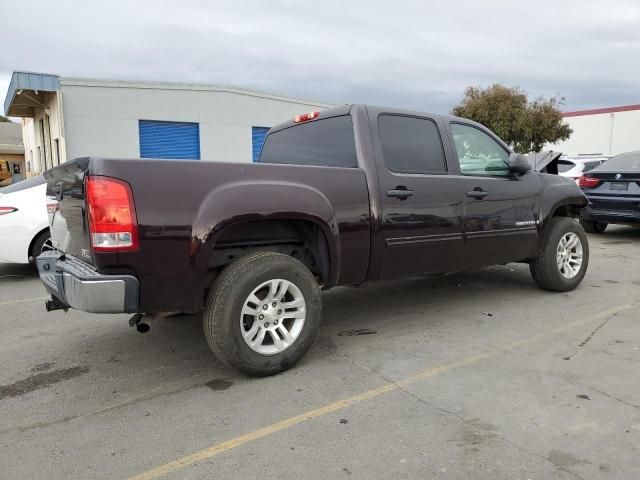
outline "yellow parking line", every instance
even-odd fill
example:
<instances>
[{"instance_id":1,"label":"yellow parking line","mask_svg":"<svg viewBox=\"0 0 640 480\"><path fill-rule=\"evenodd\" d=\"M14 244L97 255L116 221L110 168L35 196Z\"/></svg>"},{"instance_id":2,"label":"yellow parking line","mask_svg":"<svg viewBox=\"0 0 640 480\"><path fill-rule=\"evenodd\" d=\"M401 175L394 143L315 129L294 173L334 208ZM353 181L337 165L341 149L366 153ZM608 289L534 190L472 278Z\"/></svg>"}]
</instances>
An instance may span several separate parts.
<instances>
[{"instance_id":1,"label":"yellow parking line","mask_svg":"<svg viewBox=\"0 0 640 480\"><path fill-rule=\"evenodd\" d=\"M33 298L28 298L24 299L5 302L0 303L0 307L17 304L24 303L41 300L45 300L49 298L50 297L31 297Z\"/></svg>"},{"instance_id":2,"label":"yellow parking line","mask_svg":"<svg viewBox=\"0 0 640 480\"><path fill-rule=\"evenodd\" d=\"M525 344L530 344L542 338L569 331L579 326L611 315L632 308L636 303L623 305L603 311L593 316L570 323L544 333L535 335L503 345L491 350L464 358L458 361L428 369L393 383L388 383L354 396L331 403L234 438L194 453L152 469L130 478L129 480L151 480L176 471L188 466L251 442L302 423L394 391L404 386L433 377L451 370L463 367L514 349Z\"/></svg>"}]
</instances>

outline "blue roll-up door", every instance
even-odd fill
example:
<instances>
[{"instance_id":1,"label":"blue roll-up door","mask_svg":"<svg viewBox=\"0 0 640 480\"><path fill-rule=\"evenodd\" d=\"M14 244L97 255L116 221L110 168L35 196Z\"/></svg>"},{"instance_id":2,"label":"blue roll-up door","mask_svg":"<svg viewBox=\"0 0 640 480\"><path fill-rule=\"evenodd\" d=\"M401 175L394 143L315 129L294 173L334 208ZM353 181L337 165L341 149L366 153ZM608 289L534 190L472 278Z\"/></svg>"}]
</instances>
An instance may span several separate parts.
<instances>
[{"instance_id":1,"label":"blue roll-up door","mask_svg":"<svg viewBox=\"0 0 640 480\"><path fill-rule=\"evenodd\" d=\"M199 127L198 123L141 120L140 120L139 122L140 157L145 158L176 159L200 159L200 150Z\"/></svg>"},{"instance_id":2,"label":"blue roll-up door","mask_svg":"<svg viewBox=\"0 0 640 480\"><path fill-rule=\"evenodd\" d=\"M269 127L252 127L252 158L253 162L257 162L259 158L266 136L269 130Z\"/></svg>"}]
</instances>

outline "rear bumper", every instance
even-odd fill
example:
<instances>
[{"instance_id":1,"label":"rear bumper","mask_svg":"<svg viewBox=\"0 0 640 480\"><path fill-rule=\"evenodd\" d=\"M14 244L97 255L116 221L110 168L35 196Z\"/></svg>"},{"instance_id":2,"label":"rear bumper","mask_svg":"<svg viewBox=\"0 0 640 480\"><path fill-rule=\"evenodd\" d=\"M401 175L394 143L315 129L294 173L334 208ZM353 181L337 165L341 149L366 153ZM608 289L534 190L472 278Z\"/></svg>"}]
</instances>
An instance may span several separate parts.
<instances>
[{"instance_id":1,"label":"rear bumper","mask_svg":"<svg viewBox=\"0 0 640 480\"><path fill-rule=\"evenodd\" d=\"M36 262L40 277L47 291L61 303L77 310L94 313L136 313L138 309L139 284L135 277L128 275L103 275L99 273L90 265L72 256L62 254L57 251L48 251L37 257Z\"/></svg>"},{"instance_id":2,"label":"rear bumper","mask_svg":"<svg viewBox=\"0 0 640 480\"><path fill-rule=\"evenodd\" d=\"M640 197L634 196L592 195L586 195L589 202L588 206L581 210L581 217L589 220L608 223L632 224L636 224L640 223Z\"/></svg>"},{"instance_id":3,"label":"rear bumper","mask_svg":"<svg viewBox=\"0 0 640 480\"><path fill-rule=\"evenodd\" d=\"M616 223L623 224L640 224L640 212L636 212L627 210L619 210L601 209L586 207L579 212L581 217L587 220L616 224Z\"/></svg>"}]
</instances>

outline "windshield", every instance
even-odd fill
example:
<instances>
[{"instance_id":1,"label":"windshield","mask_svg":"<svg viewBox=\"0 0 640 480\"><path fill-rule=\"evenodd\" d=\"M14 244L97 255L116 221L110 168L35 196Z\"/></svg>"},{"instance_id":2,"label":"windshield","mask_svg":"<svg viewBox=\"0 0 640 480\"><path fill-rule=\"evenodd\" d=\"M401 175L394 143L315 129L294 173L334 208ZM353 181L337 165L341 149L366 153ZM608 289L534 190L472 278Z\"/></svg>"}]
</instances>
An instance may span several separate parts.
<instances>
[{"instance_id":1,"label":"windshield","mask_svg":"<svg viewBox=\"0 0 640 480\"><path fill-rule=\"evenodd\" d=\"M575 165L574 163L566 160L560 160L557 162L558 166L558 173L564 173L572 169Z\"/></svg>"},{"instance_id":2,"label":"windshield","mask_svg":"<svg viewBox=\"0 0 640 480\"><path fill-rule=\"evenodd\" d=\"M592 170L602 164L604 162L597 160L599 161L593 161L585 162L584 165L583 172L587 172Z\"/></svg>"},{"instance_id":3,"label":"windshield","mask_svg":"<svg viewBox=\"0 0 640 480\"><path fill-rule=\"evenodd\" d=\"M44 184L45 180L43 175L39 175L29 179L18 182L6 187L0 188L0 193L6 194L9 193L29 188Z\"/></svg>"}]
</instances>

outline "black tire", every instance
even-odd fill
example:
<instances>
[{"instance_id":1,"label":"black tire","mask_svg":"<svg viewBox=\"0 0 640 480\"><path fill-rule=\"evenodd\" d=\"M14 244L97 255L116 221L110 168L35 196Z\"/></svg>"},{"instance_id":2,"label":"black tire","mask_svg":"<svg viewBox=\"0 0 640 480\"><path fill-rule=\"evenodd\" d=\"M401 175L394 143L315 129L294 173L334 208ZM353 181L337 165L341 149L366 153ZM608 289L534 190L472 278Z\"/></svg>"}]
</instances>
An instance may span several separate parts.
<instances>
[{"instance_id":1,"label":"black tire","mask_svg":"<svg viewBox=\"0 0 640 480\"><path fill-rule=\"evenodd\" d=\"M33 241L29 253L29 258L31 261L35 261L35 258L41 254L44 246L51 238L50 231L47 229L39 234Z\"/></svg>"},{"instance_id":2,"label":"black tire","mask_svg":"<svg viewBox=\"0 0 640 480\"><path fill-rule=\"evenodd\" d=\"M221 362L249 375L256 376L272 375L285 370L296 364L311 346L316 336L321 320L321 296L316 280L310 271L299 261L287 255L270 252L259 252L239 258L224 269L216 280L207 297L203 319L205 336L212 351ZM302 329L293 343L280 353L268 354L258 353L248 346L242 335L240 322L242 307L252 291L263 283L273 279L283 279L293 283L304 296L306 315Z\"/></svg>"},{"instance_id":3,"label":"black tire","mask_svg":"<svg viewBox=\"0 0 640 480\"><path fill-rule=\"evenodd\" d=\"M584 219L580 218L579 220L580 224L586 232L591 233L603 233L607 227L608 223L589 220Z\"/></svg>"},{"instance_id":4,"label":"black tire","mask_svg":"<svg viewBox=\"0 0 640 480\"><path fill-rule=\"evenodd\" d=\"M555 217L550 220L544 231L540 256L529 263L531 273L534 280L540 288L553 291L562 292L573 290L581 283L587 271L589 259L589 251L588 238L580 224L567 217ZM561 273L556 260L557 250L560 241L563 236L570 232L576 234L580 240L582 247L582 263L579 272L572 278L565 278Z\"/></svg>"}]
</instances>

